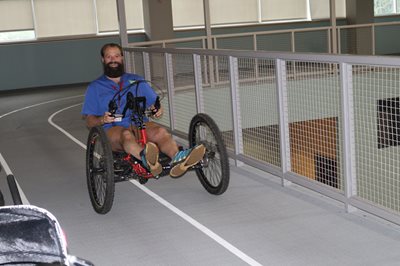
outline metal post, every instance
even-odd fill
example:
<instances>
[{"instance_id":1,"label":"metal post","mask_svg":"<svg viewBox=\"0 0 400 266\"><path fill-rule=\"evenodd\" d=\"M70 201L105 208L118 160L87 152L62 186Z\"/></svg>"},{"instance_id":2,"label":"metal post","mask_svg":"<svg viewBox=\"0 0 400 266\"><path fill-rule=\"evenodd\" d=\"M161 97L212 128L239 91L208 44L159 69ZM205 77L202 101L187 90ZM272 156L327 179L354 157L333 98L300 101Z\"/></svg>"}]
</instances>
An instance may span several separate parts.
<instances>
[{"instance_id":1,"label":"metal post","mask_svg":"<svg viewBox=\"0 0 400 266\"><path fill-rule=\"evenodd\" d=\"M291 33L291 52L294 52L292 53L296 52L295 47L295 33L293 30Z\"/></svg>"},{"instance_id":2,"label":"metal post","mask_svg":"<svg viewBox=\"0 0 400 266\"><path fill-rule=\"evenodd\" d=\"M193 62L194 72L195 86L196 106L197 113L203 113L204 111L204 107L202 84L201 64L201 59L200 55L194 54L193 55Z\"/></svg>"},{"instance_id":3,"label":"metal post","mask_svg":"<svg viewBox=\"0 0 400 266\"><path fill-rule=\"evenodd\" d=\"M207 49L212 49L212 43L211 30L210 13L209 0L203 0L204 16L205 28L207 40Z\"/></svg>"},{"instance_id":4,"label":"metal post","mask_svg":"<svg viewBox=\"0 0 400 266\"><path fill-rule=\"evenodd\" d=\"M259 77L259 63L257 58L255 58L255 64L254 68L255 72L255 78L257 83L258 83ZM258 47L257 46L257 35L255 34L253 34L253 47L254 51L257 51Z\"/></svg>"},{"instance_id":5,"label":"metal post","mask_svg":"<svg viewBox=\"0 0 400 266\"><path fill-rule=\"evenodd\" d=\"M283 186L291 184L291 182L285 179L285 174L291 170L291 153L290 149L289 126L288 114L287 91L287 86L286 61L279 59L275 59L276 69L276 76L278 108L279 117L280 139L280 153L281 157L282 179L282 184Z\"/></svg>"},{"instance_id":6,"label":"metal post","mask_svg":"<svg viewBox=\"0 0 400 266\"><path fill-rule=\"evenodd\" d=\"M343 145L343 158L342 162L344 171L344 189L346 200L345 205L346 211L350 212L357 209L348 203L352 197L356 195L356 182L355 159L355 149L354 126L354 121L353 112L354 108L353 104L352 81L352 69L351 65L344 63L340 63L340 71L341 93L342 111L343 129L342 127L343 142L342 147Z\"/></svg>"},{"instance_id":7,"label":"metal post","mask_svg":"<svg viewBox=\"0 0 400 266\"><path fill-rule=\"evenodd\" d=\"M372 38L371 37L372 45L371 43L372 47L371 45L372 49L372 55L375 55L375 26L376 25L372 24L371 32Z\"/></svg>"},{"instance_id":8,"label":"metal post","mask_svg":"<svg viewBox=\"0 0 400 266\"><path fill-rule=\"evenodd\" d=\"M337 54L337 39L336 20L336 13L335 0L330 0L330 18L332 30L332 52L333 54Z\"/></svg>"},{"instance_id":9,"label":"metal post","mask_svg":"<svg viewBox=\"0 0 400 266\"><path fill-rule=\"evenodd\" d=\"M168 53L164 53L165 61L165 70L166 84L168 95L169 108L170 124L171 131L175 131L174 112L174 107L173 100L174 92L173 87L174 89L173 72L172 59L172 55Z\"/></svg>"},{"instance_id":10,"label":"metal post","mask_svg":"<svg viewBox=\"0 0 400 266\"><path fill-rule=\"evenodd\" d=\"M151 71L149 53L145 52L143 52L143 60L144 72L144 76L146 80L151 81Z\"/></svg>"},{"instance_id":11,"label":"metal post","mask_svg":"<svg viewBox=\"0 0 400 266\"><path fill-rule=\"evenodd\" d=\"M243 143L242 128L241 121L240 102L240 98L238 88L239 83L238 66L238 59L229 55L229 65L230 83L231 91L232 113L233 127L235 146L235 166L241 166L244 164L236 159L239 154L243 154Z\"/></svg>"},{"instance_id":12,"label":"metal post","mask_svg":"<svg viewBox=\"0 0 400 266\"><path fill-rule=\"evenodd\" d=\"M126 23L125 8L124 0L116 0L117 4L117 11L119 26L119 33L121 45L123 47L127 47L128 45L128 39L127 28ZM124 50L125 67L126 71L130 72L134 69L131 68L132 62L129 52L125 51Z\"/></svg>"},{"instance_id":13,"label":"metal post","mask_svg":"<svg viewBox=\"0 0 400 266\"><path fill-rule=\"evenodd\" d=\"M210 13L209 0L203 0L204 15L205 27L206 34L207 40L207 49L212 49L213 47L211 34L212 34L211 30ZM214 85L214 75L213 58L212 56L208 56L209 76L210 80L209 81L212 88Z\"/></svg>"},{"instance_id":14,"label":"metal post","mask_svg":"<svg viewBox=\"0 0 400 266\"><path fill-rule=\"evenodd\" d=\"M337 33L337 43L338 47L337 50L338 54L341 54L341 48L342 50L341 45L341 31L339 26Z\"/></svg>"},{"instance_id":15,"label":"metal post","mask_svg":"<svg viewBox=\"0 0 400 266\"><path fill-rule=\"evenodd\" d=\"M126 47L128 46L128 36L127 32L125 6L124 0L116 0L117 4L117 11L119 26L119 33L121 44L121 46Z\"/></svg>"}]
</instances>

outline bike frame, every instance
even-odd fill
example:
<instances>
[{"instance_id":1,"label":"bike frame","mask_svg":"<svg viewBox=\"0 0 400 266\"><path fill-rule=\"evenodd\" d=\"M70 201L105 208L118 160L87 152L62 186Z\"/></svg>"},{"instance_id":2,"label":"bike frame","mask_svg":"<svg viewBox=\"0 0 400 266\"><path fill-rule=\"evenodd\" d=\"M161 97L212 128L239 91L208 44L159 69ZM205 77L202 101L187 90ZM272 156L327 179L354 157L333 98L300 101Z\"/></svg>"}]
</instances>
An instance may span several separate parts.
<instances>
[{"instance_id":1,"label":"bike frame","mask_svg":"<svg viewBox=\"0 0 400 266\"><path fill-rule=\"evenodd\" d=\"M146 111L140 112L137 110L142 110L138 107L135 108L136 112L137 113L133 114L131 119L134 120L133 115L137 114L136 115L140 116L138 117L135 122L139 125L136 126L138 130L138 137L136 141L144 148L146 145L148 141L147 136L147 132L145 123L143 120L144 116L146 116ZM128 154L121 160L123 160L131 165L133 172L139 176L141 176L147 179L151 178L155 177L144 168L142 166L140 163L137 163L136 158L131 155L132 154ZM131 128L133 134L135 135L133 128Z\"/></svg>"},{"instance_id":2,"label":"bike frame","mask_svg":"<svg viewBox=\"0 0 400 266\"><path fill-rule=\"evenodd\" d=\"M146 147L145 146L147 142L147 135L146 126L143 124L142 126L138 127L139 131L139 135L140 135L138 140L137 141L138 143L142 145L142 147Z\"/></svg>"},{"instance_id":3,"label":"bike frame","mask_svg":"<svg viewBox=\"0 0 400 266\"><path fill-rule=\"evenodd\" d=\"M132 112L130 119L136 126L138 130L137 133L137 143L141 145L144 149L148 141L146 127L144 119L149 114L150 110L146 110L146 98L141 96L136 98L131 92L127 92L126 96L127 100L126 106L124 108L122 115L125 116L127 110L131 108ZM147 179L155 177L145 169L142 166L132 154L128 154L121 159L131 165L133 172L139 176L145 177ZM110 102L109 105L109 112L113 114L116 111L115 96ZM160 100L158 96L157 97L154 106L158 110L160 107ZM131 128L132 134L136 135L134 130L135 129ZM135 84L138 86L139 82Z\"/></svg>"}]
</instances>

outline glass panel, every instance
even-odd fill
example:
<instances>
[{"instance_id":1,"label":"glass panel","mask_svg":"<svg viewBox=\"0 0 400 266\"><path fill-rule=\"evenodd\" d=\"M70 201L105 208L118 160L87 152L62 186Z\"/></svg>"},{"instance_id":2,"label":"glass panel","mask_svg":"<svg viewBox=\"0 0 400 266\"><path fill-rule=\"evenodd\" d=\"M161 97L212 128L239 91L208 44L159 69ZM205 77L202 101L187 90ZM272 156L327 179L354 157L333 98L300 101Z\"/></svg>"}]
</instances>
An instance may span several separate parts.
<instances>
[{"instance_id":1,"label":"glass panel","mask_svg":"<svg viewBox=\"0 0 400 266\"><path fill-rule=\"evenodd\" d=\"M374 0L374 13L376 16L383 15L393 14L395 12L394 7L394 0Z\"/></svg>"}]
</instances>

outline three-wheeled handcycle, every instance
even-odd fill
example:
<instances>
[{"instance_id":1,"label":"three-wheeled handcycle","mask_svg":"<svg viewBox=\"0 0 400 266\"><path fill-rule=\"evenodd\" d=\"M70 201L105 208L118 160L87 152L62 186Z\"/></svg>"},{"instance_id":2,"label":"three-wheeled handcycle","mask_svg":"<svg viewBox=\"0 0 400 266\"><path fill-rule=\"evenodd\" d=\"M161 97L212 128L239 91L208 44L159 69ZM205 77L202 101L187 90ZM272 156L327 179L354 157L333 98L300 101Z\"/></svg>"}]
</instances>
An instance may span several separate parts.
<instances>
[{"instance_id":1,"label":"three-wheeled handcycle","mask_svg":"<svg viewBox=\"0 0 400 266\"><path fill-rule=\"evenodd\" d=\"M115 183L132 179L136 179L139 183L144 184L150 179L156 179L168 175L171 168L170 162L171 158L160 152L159 160L162 166L162 172L158 176L154 176L147 170L143 166L141 162L131 155L121 151L113 151L103 127L98 126L91 128L88 136L86 156L86 165L87 185L92 205L95 211L100 214L107 214L111 209L113 204L115 187ZM195 170L198 179L203 186L210 194L219 195L223 194L228 188L230 176L228 155L226 149L221 133L217 125L211 117L204 113L198 113L191 119L188 137L189 147L193 147L199 144L203 144L206 149L205 155L201 161L187 170ZM130 92L124 92L125 89L116 93L121 93L126 99L126 103L121 116L125 116L127 110L132 110L130 117L133 124L135 124L138 130L138 142L144 146L147 142L145 117L151 117L152 111L146 108L146 97L135 96ZM113 114L116 110L115 101L111 100L109 104L109 112ZM158 96L155 105L157 110L160 106L160 99ZM137 87L140 82L136 82Z\"/></svg>"}]
</instances>

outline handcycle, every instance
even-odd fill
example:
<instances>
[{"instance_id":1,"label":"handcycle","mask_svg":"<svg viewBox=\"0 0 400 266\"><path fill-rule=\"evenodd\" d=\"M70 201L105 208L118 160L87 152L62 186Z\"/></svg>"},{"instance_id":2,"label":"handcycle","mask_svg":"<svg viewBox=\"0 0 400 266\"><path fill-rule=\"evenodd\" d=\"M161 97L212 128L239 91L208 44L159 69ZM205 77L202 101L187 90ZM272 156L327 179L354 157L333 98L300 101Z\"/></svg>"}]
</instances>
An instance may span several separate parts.
<instances>
[{"instance_id":1,"label":"handcycle","mask_svg":"<svg viewBox=\"0 0 400 266\"><path fill-rule=\"evenodd\" d=\"M100 214L107 214L111 209L114 201L115 183L125 181L132 179L137 180L140 184L144 184L150 179L158 179L163 176L169 175L171 158L160 152L159 161L162 166L162 172L158 176L154 176L142 166L141 162L131 155L120 151L112 151L111 146L104 130L102 126L97 126L90 129L87 142L86 161L86 167L87 185L90 198L93 207L96 212ZM220 131L217 125L211 117L204 113L198 113L191 119L188 136L189 144L189 148L201 144L205 145L206 151L202 160L188 169L188 171L194 170L200 182L207 192L214 195L221 195L227 190L230 178L229 161L225 145ZM125 88L121 93L126 96L126 103L122 115L123 117L128 109L132 110L130 117L131 121L135 124L138 130L138 141L143 147L147 142L147 138L145 118L152 115L152 111L146 108L146 97L136 97L130 92L124 93ZM112 99L109 104L109 113L115 113L115 103ZM158 96L155 105L157 110L160 106L160 99ZM139 82L135 84L138 86Z\"/></svg>"}]
</instances>

